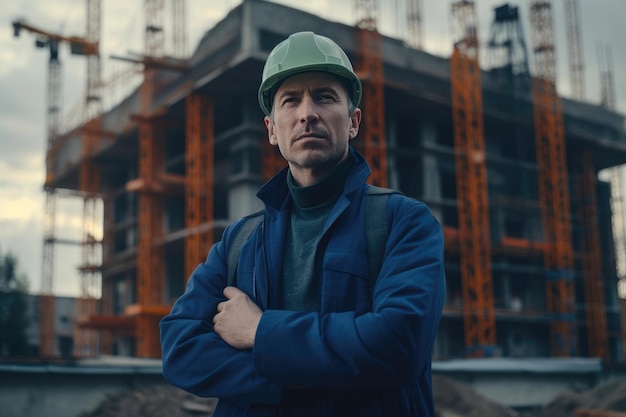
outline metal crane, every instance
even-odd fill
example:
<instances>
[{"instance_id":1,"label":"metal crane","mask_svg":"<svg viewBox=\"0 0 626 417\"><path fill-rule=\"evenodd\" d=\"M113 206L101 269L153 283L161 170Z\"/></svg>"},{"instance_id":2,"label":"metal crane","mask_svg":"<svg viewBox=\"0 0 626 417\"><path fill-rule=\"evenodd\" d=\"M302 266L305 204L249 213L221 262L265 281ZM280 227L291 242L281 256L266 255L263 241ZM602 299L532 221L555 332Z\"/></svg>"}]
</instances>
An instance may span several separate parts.
<instances>
[{"instance_id":1,"label":"metal crane","mask_svg":"<svg viewBox=\"0 0 626 417\"><path fill-rule=\"evenodd\" d=\"M580 31L580 26L579 7L578 0L565 0L566 23L569 55L570 74L572 86L572 94L575 99L582 100L585 98L584 82L584 74L583 55Z\"/></svg>"},{"instance_id":2,"label":"metal crane","mask_svg":"<svg viewBox=\"0 0 626 417\"><path fill-rule=\"evenodd\" d=\"M408 45L416 49L421 50L423 45L422 44L422 13L421 0L408 0L406 4L407 20L407 41Z\"/></svg>"},{"instance_id":3,"label":"metal crane","mask_svg":"<svg viewBox=\"0 0 626 417\"><path fill-rule=\"evenodd\" d=\"M47 100L48 104L47 121L47 150L50 151L60 132L61 122L61 63L59 59L59 47L61 43L68 43L72 54L77 55L91 56L99 54L99 44L77 36L65 36L51 32L27 23L23 20L17 20L12 22L15 37L19 37L22 30L32 33L36 36L35 44L36 48L48 48L50 53L48 64L48 71ZM56 350L54 340L54 300L53 296L54 268L55 219L56 196L54 188L50 186L52 175L51 167L48 167L44 189L46 194L45 213L45 221L40 308L40 356L54 356Z\"/></svg>"},{"instance_id":4,"label":"metal crane","mask_svg":"<svg viewBox=\"0 0 626 417\"><path fill-rule=\"evenodd\" d=\"M530 89L530 72L524 33L520 18L518 7L505 4L494 8L494 20L490 32L488 43L488 65L492 70L497 69L502 82L513 87L514 94L524 92Z\"/></svg>"}]
</instances>

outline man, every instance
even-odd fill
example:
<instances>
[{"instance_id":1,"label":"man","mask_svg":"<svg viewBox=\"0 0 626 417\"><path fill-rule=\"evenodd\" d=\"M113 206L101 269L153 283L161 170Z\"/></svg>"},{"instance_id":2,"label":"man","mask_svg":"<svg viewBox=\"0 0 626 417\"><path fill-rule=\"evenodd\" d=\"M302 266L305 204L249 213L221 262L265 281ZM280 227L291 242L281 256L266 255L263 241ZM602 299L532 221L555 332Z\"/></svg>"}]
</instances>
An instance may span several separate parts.
<instances>
[{"instance_id":1,"label":"man","mask_svg":"<svg viewBox=\"0 0 626 417\"><path fill-rule=\"evenodd\" d=\"M186 291L161 323L164 377L172 384L197 395L220 398L214 416L434 416L430 359L444 300L445 288L442 229L425 205L398 193L388 195L386 206L387 237L379 273L371 281L367 250L365 202L369 168L363 158L350 147L350 141L356 137L361 119L361 84L343 50L331 39L308 32L300 32L277 45L267 58L258 95L271 144L278 147L289 166L264 185L257 195L265 204L264 217L242 246L236 270L236 286L228 286L228 252L238 230L248 219L233 223L190 278Z\"/></svg>"}]
</instances>

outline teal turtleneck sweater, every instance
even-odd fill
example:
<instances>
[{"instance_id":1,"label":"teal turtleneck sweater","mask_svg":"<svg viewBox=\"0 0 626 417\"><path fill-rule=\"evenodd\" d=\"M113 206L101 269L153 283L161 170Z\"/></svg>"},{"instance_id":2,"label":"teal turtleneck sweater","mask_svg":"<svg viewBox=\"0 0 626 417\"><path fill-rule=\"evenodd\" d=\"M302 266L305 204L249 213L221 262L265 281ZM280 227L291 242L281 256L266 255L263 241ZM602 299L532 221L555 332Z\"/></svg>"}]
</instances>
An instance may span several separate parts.
<instances>
[{"instance_id":1,"label":"teal turtleneck sweater","mask_svg":"<svg viewBox=\"0 0 626 417\"><path fill-rule=\"evenodd\" d=\"M325 222L332 207L341 193L349 170L352 164L351 159L347 158L340 164L325 178L311 186L301 187L296 185L290 172L287 177L287 182L293 201L293 206L285 244L282 279L282 305L284 309L295 311L319 311L320 304L321 276L319 269L321 264L321 257L317 257L317 249Z\"/></svg>"}]
</instances>

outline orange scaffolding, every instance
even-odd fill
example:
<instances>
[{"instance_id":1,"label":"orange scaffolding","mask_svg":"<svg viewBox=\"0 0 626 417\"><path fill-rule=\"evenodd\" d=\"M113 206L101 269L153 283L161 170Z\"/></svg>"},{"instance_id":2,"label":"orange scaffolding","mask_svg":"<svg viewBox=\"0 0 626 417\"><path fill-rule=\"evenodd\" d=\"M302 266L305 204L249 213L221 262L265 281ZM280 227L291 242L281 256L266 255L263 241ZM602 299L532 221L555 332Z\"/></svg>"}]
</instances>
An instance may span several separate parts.
<instances>
[{"instance_id":1,"label":"orange scaffolding","mask_svg":"<svg viewBox=\"0 0 626 417\"><path fill-rule=\"evenodd\" d=\"M496 345L494 302L491 268L491 252L486 160L483 121L483 108L481 86L481 74L478 62L478 44L474 3L469 1L460 1L453 4L451 11L461 35L455 45L451 60L451 88L454 134L454 140L459 233L458 241L460 253L465 344L467 356L491 356Z\"/></svg>"},{"instance_id":2,"label":"orange scaffolding","mask_svg":"<svg viewBox=\"0 0 626 417\"><path fill-rule=\"evenodd\" d=\"M82 263L79 269L81 283L80 295L77 301L77 320L84 320L97 313L97 303L98 293L102 288L97 276L100 272L100 261L98 257L98 247L100 243L95 237L96 209L97 199L100 186L100 172L99 167L93 160L93 155L96 150L100 138L97 133L100 126L100 119L96 118L87 123L83 132L83 146L81 158L79 177L79 188L83 195L83 222ZM94 356L98 354L98 333L92 329L76 326L74 333L74 351L77 356L82 357Z\"/></svg>"},{"instance_id":3,"label":"orange scaffolding","mask_svg":"<svg viewBox=\"0 0 626 417\"><path fill-rule=\"evenodd\" d=\"M359 136L361 144L357 142L356 146L363 154L370 166L371 170L369 182L380 187L387 187L388 182L386 138L385 132L384 93L384 82L382 52L382 36L377 30L376 18L378 5L376 0L357 0L355 3L357 15L362 17L358 20L357 34L358 74L363 84L363 94L361 106L363 110L363 114Z\"/></svg>"},{"instance_id":4,"label":"orange scaffolding","mask_svg":"<svg viewBox=\"0 0 626 417\"><path fill-rule=\"evenodd\" d=\"M154 68L144 68L144 81L140 90L142 115L135 118L139 123L138 158L139 174L138 179L127 184L126 191L138 191L137 231L136 304L126 307L125 314L135 317L135 333L136 355L140 357L160 357L160 348L158 320L170 310L164 307L164 279L163 216L163 197L159 190L158 175L164 171L165 155L165 141L163 129L156 117L150 114L150 105L154 87Z\"/></svg>"},{"instance_id":5,"label":"orange scaffolding","mask_svg":"<svg viewBox=\"0 0 626 417\"><path fill-rule=\"evenodd\" d=\"M100 167L93 159L102 138L100 115L102 111L102 103L99 93L101 78L101 62L99 54L92 54L87 57L87 82L84 118L89 120L81 130L83 138L83 146L80 165L79 178L79 189L83 194L83 224L82 263L79 269L81 284L80 296L77 302L77 315L78 319L90 317L98 313L98 298L102 290L101 275L101 242L97 236L97 217L96 213L99 196L101 177ZM75 346L74 351L80 356L96 356L100 351L99 333L94 329L84 328L77 326L74 333L75 337ZM101 0L87 0L86 38L91 42L99 43L101 32Z\"/></svg>"},{"instance_id":6,"label":"orange scaffolding","mask_svg":"<svg viewBox=\"0 0 626 417\"><path fill-rule=\"evenodd\" d=\"M554 356L568 356L576 354L576 324L574 290L574 264L571 234L571 221L569 191L565 156L562 115L560 108L560 100L556 93L554 84L542 79L533 79L535 129L541 210L546 246L544 257L546 273L546 296L548 312L552 314L551 334L552 338L552 351Z\"/></svg>"},{"instance_id":7,"label":"orange scaffolding","mask_svg":"<svg viewBox=\"0 0 626 417\"><path fill-rule=\"evenodd\" d=\"M164 173L165 157L165 138L164 131L159 120L152 110L151 106L156 86L156 69L152 66L144 63L144 79L140 89L140 115L133 118L139 123L138 154L138 178L126 184L126 190L138 192L136 286L136 303L126 307L125 314L134 318L134 333L136 356L141 357L157 357L161 356L158 322L169 310L164 301L164 286L165 276L164 272L163 221L164 209L162 189L158 176ZM163 18L164 0L146 0L144 4L145 17L145 49L146 59L162 56L164 47Z\"/></svg>"},{"instance_id":8,"label":"orange scaffolding","mask_svg":"<svg viewBox=\"0 0 626 417\"><path fill-rule=\"evenodd\" d=\"M536 74L533 80L533 99L537 165L538 170L541 212L546 246L544 257L546 273L546 299L547 309L551 316L551 347L553 356L571 356L577 354L577 333L574 288L574 260L572 243L571 214L563 118L560 99L555 87L555 59L551 4L546 0L534 0L531 5L531 18Z\"/></svg>"},{"instance_id":9,"label":"orange scaffolding","mask_svg":"<svg viewBox=\"0 0 626 417\"><path fill-rule=\"evenodd\" d=\"M186 170L185 195L185 225L187 232L185 239L185 280L189 277L193 271L204 259L214 241L212 224L214 216L214 103L212 99L199 93L193 93L186 97L186 148L185 152Z\"/></svg>"},{"instance_id":10,"label":"orange scaffolding","mask_svg":"<svg viewBox=\"0 0 626 417\"><path fill-rule=\"evenodd\" d=\"M167 311L159 307L163 306L164 262L164 252L162 244L163 228L163 197L154 191L156 173L162 170L164 159L164 138L162 130L158 126L155 120L145 119L140 122L139 135L139 179L144 181L139 191L138 206L138 233L136 279L137 295L136 304L128 307L125 313L136 316L136 327L135 331L136 353L138 357L160 357L160 348L158 328L158 320Z\"/></svg>"}]
</instances>

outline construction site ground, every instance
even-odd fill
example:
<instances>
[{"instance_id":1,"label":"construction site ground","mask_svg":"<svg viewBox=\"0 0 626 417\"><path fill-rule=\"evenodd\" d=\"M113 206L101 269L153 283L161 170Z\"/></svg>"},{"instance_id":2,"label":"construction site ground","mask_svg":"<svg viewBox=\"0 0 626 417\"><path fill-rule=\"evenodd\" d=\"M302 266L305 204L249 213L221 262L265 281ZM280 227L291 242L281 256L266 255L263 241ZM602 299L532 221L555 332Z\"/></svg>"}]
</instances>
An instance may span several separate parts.
<instances>
[{"instance_id":1,"label":"construction site ground","mask_svg":"<svg viewBox=\"0 0 626 417\"><path fill-rule=\"evenodd\" d=\"M433 387L436 409L436 417L573 417L575 410L580 409L626 412L626 380L617 380L601 384L589 391L563 394L542 408L530 411L520 412L499 405L483 397L466 385L436 373L433 377ZM194 417L211 416L217 403L217 399L197 397L173 387L160 385L140 388L110 397L104 401L95 409L75 417L135 417L139 415L147 415L153 417Z\"/></svg>"}]
</instances>

